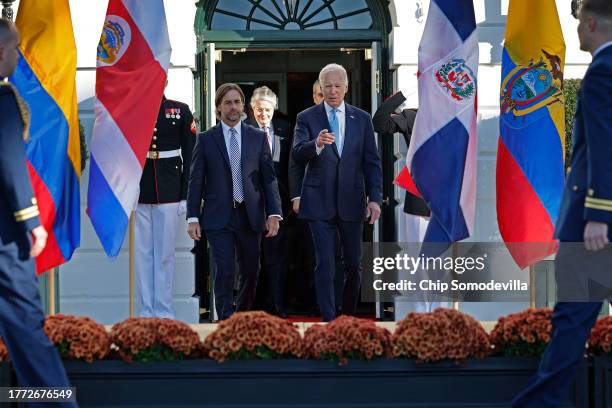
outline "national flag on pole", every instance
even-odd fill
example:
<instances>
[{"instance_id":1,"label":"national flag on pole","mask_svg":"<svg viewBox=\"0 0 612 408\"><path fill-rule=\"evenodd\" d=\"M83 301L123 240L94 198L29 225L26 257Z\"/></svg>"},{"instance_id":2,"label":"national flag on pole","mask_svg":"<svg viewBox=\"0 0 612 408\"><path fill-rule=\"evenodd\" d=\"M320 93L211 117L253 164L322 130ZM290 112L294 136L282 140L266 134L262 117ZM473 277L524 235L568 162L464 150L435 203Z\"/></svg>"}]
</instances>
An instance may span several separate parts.
<instances>
[{"instance_id":1,"label":"national flag on pole","mask_svg":"<svg viewBox=\"0 0 612 408\"><path fill-rule=\"evenodd\" d=\"M427 20L419 48L418 60L419 76L418 81L419 107L406 162L416 186L432 212L432 216L425 238L425 242L440 242L449 243L472 236L475 216L477 124L477 93L478 41L472 0L431 0Z\"/></svg>"},{"instance_id":2,"label":"national flag on pole","mask_svg":"<svg viewBox=\"0 0 612 408\"><path fill-rule=\"evenodd\" d=\"M139 183L165 86L171 51L164 9L163 0L110 0L97 52L95 120L91 143L89 186L87 202L87 213L108 256L112 258L116 257L123 243L130 215L137 203L139 191Z\"/></svg>"},{"instance_id":3,"label":"national flag on pole","mask_svg":"<svg viewBox=\"0 0 612 408\"><path fill-rule=\"evenodd\" d=\"M47 245L36 261L36 271L40 274L68 261L80 243L80 200L79 185L81 173L81 157L76 90L76 49L68 0L21 0L16 19L16 25L20 33L19 60L15 71L10 80L17 88L31 110L30 137L26 146L28 167L39 209L41 222L48 233Z\"/></svg>"},{"instance_id":4,"label":"national flag on pole","mask_svg":"<svg viewBox=\"0 0 612 408\"><path fill-rule=\"evenodd\" d=\"M556 251L556 243L553 239L554 227L559 211L564 181L564 99L562 91L565 45L556 6L555 0L511 0L507 17L505 43L502 59L502 77L500 97L500 135L498 147L496 183L497 195L497 215L500 232L517 264L522 268L532 264ZM533 243L533 245L511 245L514 243Z\"/></svg>"}]
</instances>

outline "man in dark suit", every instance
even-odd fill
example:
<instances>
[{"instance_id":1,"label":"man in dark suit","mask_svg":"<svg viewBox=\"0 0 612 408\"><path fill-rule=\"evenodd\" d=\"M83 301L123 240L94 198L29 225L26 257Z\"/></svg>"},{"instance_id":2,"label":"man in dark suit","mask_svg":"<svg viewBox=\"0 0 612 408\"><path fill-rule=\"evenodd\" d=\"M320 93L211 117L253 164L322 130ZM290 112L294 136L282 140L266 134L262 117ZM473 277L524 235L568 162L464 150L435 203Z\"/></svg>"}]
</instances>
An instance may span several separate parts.
<instances>
[{"instance_id":1,"label":"man in dark suit","mask_svg":"<svg viewBox=\"0 0 612 408\"><path fill-rule=\"evenodd\" d=\"M238 259L240 274L240 283L236 310L241 311L249 310L253 304L259 270L260 244L261 233L267 229L267 238L277 235L282 214L281 205L270 148L264 132L242 123L241 119L244 109L245 97L239 86L230 82L219 86L215 96L215 102L220 123L205 132L198 135L193 153L187 200L188 234L193 240L199 240L203 228L210 244L216 267L214 282L215 305L219 319L224 320L233 314L233 289L236 254Z\"/></svg>"},{"instance_id":2,"label":"man in dark suit","mask_svg":"<svg viewBox=\"0 0 612 408\"><path fill-rule=\"evenodd\" d=\"M302 273L306 277L303 289L312 289L312 299L316 298L316 292L314 289L314 250L311 233L308 224L308 220L298 220L295 249L298 253L295 258L299 260L296 265L298 273ZM300 197L302 189L302 184L305 172L305 165L299 164L293 159L291 154L289 164L289 181L292 209L295 214L299 214L300 202ZM335 262L334 292L336 311L337 316L341 313L343 288L345 280L341 249L340 238L336 235ZM313 84L312 91L313 104L317 105L322 104L324 97L319 80L318 78Z\"/></svg>"},{"instance_id":3,"label":"man in dark suit","mask_svg":"<svg viewBox=\"0 0 612 408\"><path fill-rule=\"evenodd\" d=\"M342 310L344 314L354 314L360 289L362 247L361 240L364 219L369 218L372 225L379 217L382 198L382 170L371 120L369 114L344 102L344 97L348 89L348 79L345 69L337 64L329 64L321 70L319 77L325 101L298 114L296 121L293 152L295 161L306 166L301 192L299 217L308 220L314 242L316 261L315 274L318 302L324 321L331 321L336 317L334 287L334 259L336 234L340 235L345 272L345 283Z\"/></svg>"},{"instance_id":4,"label":"man in dark suit","mask_svg":"<svg viewBox=\"0 0 612 408\"><path fill-rule=\"evenodd\" d=\"M292 136L290 132L290 124L285 120L275 118L275 111L278 107L278 97L270 88L263 86L254 90L251 99L250 104L254 114L254 120L252 124L264 132L271 150L275 173L277 179L282 206L282 212L288 217L291 211L291 202L289 198L289 188L288 177L289 157L292 146ZM285 312L284 299L286 276L286 237L287 221L281 224L277 235L262 241L262 274L266 281L268 306L274 314L283 317L287 317Z\"/></svg>"},{"instance_id":5,"label":"man in dark suit","mask_svg":"<svg viewBox=\"0 0 612 408\"><path fill-rule=\"evenodd\" d=\"M0 111L2 115L0 122L0 191L2 198L0 202L0 334L7 347L21 387L68 387L69 383L57 351L43 331L44 317L41 305L33 258L39 255L46 245L47 233L38 220L39 211L28 174L24 141L27 137L30 117L27 106L13 86L3 80L14 72L19 56L18 52L19 36L13 24L1 18L0 23ZM75 407L74 402L57 405Z\"/></svg>"},{"instance_id":6,"label":"man in dark suit","mask_svg":"<svg viewBox=\"0 0 612 408\"><path fill-rule=\"evenodd\" d=\"M174 318L172 298L175 264L175 241L179 218L185 216L189 172L196 131L195 122L187 104L167 98L163 95L161 102L142 176L140 182L140 191L138 204L135 214L135 229L136 308L138 315L146 317Z\"/></svg>"},{"instance_id":7,"label":"man in dark suit","mask_svg":"<svg viewBox=\"0 0 612 408\"><path fill-rule=\"evenodd\" d=\"M612 237L612 18L612 3L608 0L583 0L579 16L578 33L582 50L591 52L593 60L584 77L579 93L574 125L571 169L567 175L563 198L555 232L560 241L559 249L555 262L558 289L557 294L558 300L553 313L553 332L551 340L543 356L537 373L528 386L514 401L513 407L559 407L567 395L578 365L585 353L585 345L602 305L602 301L612 294L609 278L612 261L612 249L609 244ZM595 281L607 277L608 283L602 286Z\"/></svg>"}]
</instances>

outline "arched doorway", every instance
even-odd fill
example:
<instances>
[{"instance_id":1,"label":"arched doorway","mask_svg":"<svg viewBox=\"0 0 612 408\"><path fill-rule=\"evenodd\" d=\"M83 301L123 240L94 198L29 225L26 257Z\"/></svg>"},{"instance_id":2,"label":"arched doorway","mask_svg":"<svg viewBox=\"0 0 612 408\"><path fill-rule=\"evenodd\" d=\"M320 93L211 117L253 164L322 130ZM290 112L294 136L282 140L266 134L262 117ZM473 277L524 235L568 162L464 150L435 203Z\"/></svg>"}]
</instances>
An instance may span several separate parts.
<instances>
[{"instance_id":1,"label":"arched doorway","mask_svg":"<svg viewBox=\"0 0 612 408\"><path fill-rule=\"evenodd\" d=\"M320 69L327 63L334 62L342 64L348 70L350 83L347 101L373 114L383 97L389 94L391 81L388 71L388 35L391 29L388 0L202 0L197 3L195 29L197 38L196 113L201 129L214 125L214 90L222 82L236 82L242 86L248 99L255 86L267 85L279 95L279 110L290 119L312 104L312 85ZM393 193L393 140L379 140L380 151L383 158L384 194L383 217L373 230L365 230L365 240L394 241L395 225ZM378 304L376 316L383 315Z\"/></svg>"}]
</instances>

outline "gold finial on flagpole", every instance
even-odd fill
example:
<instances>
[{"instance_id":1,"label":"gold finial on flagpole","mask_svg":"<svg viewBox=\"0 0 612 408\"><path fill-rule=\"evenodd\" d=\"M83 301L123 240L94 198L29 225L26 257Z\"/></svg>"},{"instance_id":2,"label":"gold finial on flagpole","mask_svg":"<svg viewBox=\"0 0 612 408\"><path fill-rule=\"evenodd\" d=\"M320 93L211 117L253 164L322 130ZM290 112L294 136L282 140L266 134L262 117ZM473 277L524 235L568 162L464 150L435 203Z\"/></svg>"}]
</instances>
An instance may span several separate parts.
<instances>
[{"instance_id":1,"label":"gold finial on flagpole","mask_svg":"<svg viewBox=\"0 0 612 408\"><path fill-rule=\"evenodd\" d=\"M12 7L14 0L2 0L2 7L3 5L2 14L2 19L7 19L5 20L13 21L14 19L14 13Z\"/></svg>"}]
</instances>

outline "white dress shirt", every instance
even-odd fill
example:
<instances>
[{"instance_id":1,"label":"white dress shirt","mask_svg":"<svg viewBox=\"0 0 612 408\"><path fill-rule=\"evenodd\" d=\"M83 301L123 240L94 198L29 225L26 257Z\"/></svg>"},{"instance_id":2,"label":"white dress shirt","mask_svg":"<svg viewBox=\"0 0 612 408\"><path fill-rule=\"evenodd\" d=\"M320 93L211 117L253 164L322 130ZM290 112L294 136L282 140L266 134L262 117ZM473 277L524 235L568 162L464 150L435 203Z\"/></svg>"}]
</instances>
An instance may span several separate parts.
<instances>
[{"instance_id":1,"label":"white dress shirt","mask_svg":"<svg viewBox=\"0 0 612 408\"><path fill-rule=\"evenodd\" d=\"M339 134L335 135L336 141L342 141L342 146L344 146L345 127L346 119L346 111L345 102L343 101L339 107L335 108L337 110L336 115L338 121L339 129ZM324 105L328 121L329 122L331 115L332 107L324 101L323 103ZM325 147L325 144L321 148L315 146L317 155L319 155ZM329 128L328 131L332 131Z\"/></svg>"}]
</instances>

